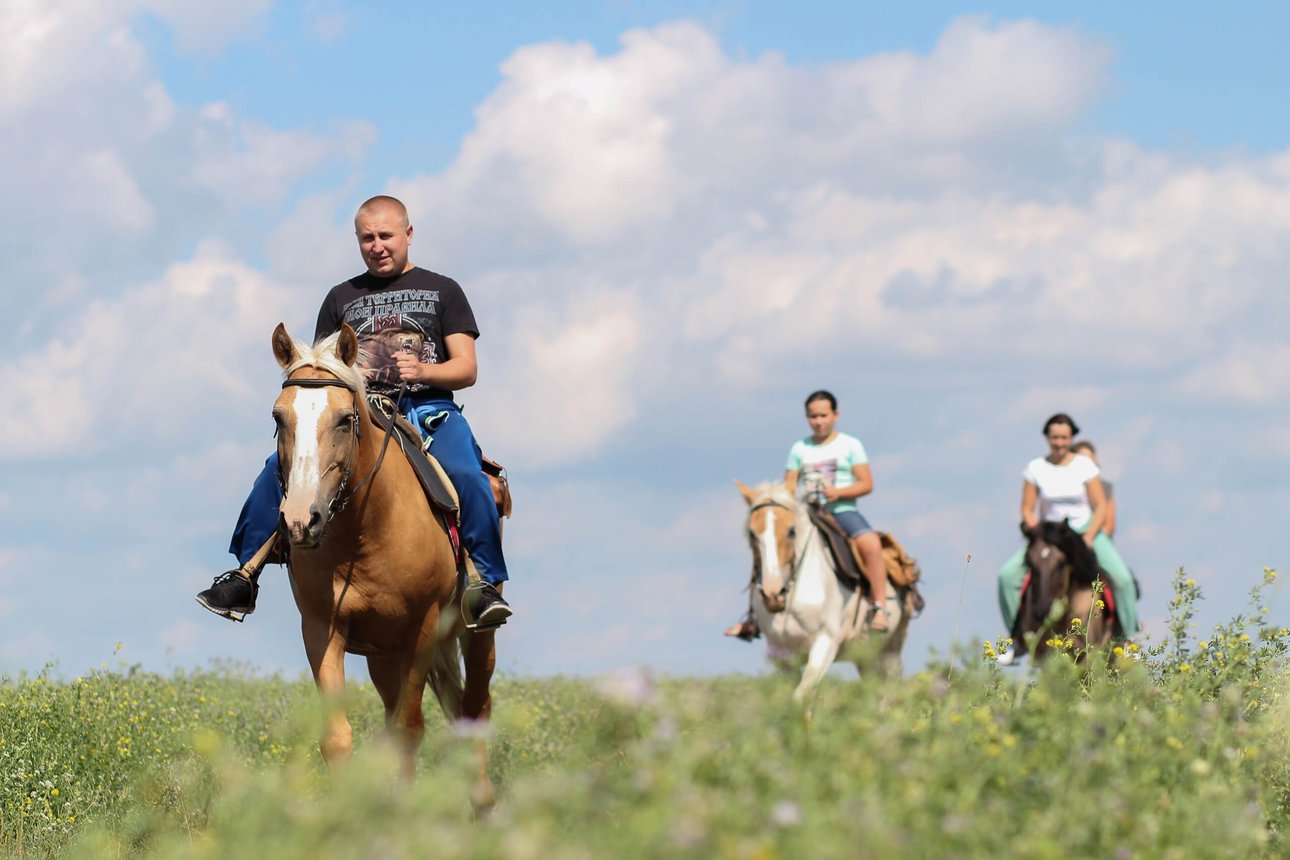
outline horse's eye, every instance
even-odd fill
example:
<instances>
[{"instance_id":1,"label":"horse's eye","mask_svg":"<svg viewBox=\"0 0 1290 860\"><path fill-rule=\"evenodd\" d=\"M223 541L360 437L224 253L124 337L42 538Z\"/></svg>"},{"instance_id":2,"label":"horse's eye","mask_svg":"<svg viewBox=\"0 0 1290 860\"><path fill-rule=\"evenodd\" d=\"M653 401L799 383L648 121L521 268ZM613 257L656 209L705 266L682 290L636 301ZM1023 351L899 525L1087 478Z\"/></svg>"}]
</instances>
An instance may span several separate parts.
<instances>
[{"instance_id":1,"label":"horse's eye","mask_svg":"<svg viewBox=\"0 0 1290 860\"><path fill-rule=\"evenodd\" d=\"M346 417L338 423L337 428L340 432L347 433L351 431L353 425L351 418Z\"/></svg>"}]
</instances>

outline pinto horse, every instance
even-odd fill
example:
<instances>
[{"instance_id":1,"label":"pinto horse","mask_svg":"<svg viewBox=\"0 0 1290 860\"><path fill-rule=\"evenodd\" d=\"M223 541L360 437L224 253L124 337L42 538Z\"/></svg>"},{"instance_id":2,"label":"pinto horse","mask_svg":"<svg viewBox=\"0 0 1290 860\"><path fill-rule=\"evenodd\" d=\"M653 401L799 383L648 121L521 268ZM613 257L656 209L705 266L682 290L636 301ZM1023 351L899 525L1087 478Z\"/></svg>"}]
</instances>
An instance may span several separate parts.
<instances>
[{"instance_id":1,"label":"pinto horse","mask_svg":"<svg viewBox=\"0 0 1290 860\"><path fill-rule=\"evenodd\" d=\"M496 657L493 632L464 633L464 622L456 608L458 565L448 527L430 506L408 459L396 449L385 458L385 436L371 418L360 371L354 366L359 354L356 333L347 325L312 348L294 339L280 323L272 334L273 352L286 377L273 409L285 495L281 508L280 529L290 543L290 582L299 611L306 654L327 714L320 750L328 766L349 757L353 734L343 706L345 653L365 655L370 675L384 705L388 730L400 743L402 769L409 778L414 773L416 752L424 732L422 698L428 681L448 719L487 720L491 707L489 685ZM477 807L489 806L493 799L483 738L478 741L479 775L471 796Z\"/></svg>"},{"instance_id":2,"label":"pinto horse","mask_svg":"<svg viewBox=\"0 0 1290 860\"><path fill-rule=\"evenodd\" d=\"M752 613L768 641L770 658L785 669L797 665L805 654L805 666L792 698L802 702L814 691L844 645L866 634L871 604L862 592L838 581L832 558L804 503L798 502L783 483L762 483L753 489L736 480L740 492L750 507L745 528L753 553ZM882 644L878 655L888 671L900 672L900 653L906 637L910 615L905 598L889 583L887 606L890 630ZM864 672L868 664L864 656L855 658L857 668Z\"/></svg>"},{"instance_id":3,"label":"pinto horse","mask_svg":"<svg viewBox=\"0 0 1290 860\"><path fill-rule=\"evenodd\" d=\"M1033 646L1033 656L1037 660L1049 654L1049 635L1074 638L1074 654L1082 655L1088 646L1106 645L1119 627L1114 619L1113 597L1108 590L1103 592L1104 610L1094 605L1093 591L1095 580L1105 581L1093 551L1078 533L1064 520L1060 522L1044 522L1031 529L1021 526L1028 540L1026 559L1028 575L1024 586L1012 637L1018 653L1024 653ZM1072 631L1071 622L1078 618L1082 624Z\"/></svg>"}]
</instances>

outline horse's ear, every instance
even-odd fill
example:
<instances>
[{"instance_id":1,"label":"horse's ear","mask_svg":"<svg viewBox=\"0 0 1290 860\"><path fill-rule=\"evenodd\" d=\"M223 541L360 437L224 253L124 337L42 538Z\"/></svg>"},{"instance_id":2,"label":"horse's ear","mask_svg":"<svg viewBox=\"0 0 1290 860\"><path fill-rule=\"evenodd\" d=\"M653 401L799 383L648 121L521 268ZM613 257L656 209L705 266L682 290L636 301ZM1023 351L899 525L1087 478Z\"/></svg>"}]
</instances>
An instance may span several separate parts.
<instances>
[{"instance_id":1,"label":"horse's ear","mask_svg":"<svg viewBox=\"0 0 1290 860\"><path fill-rule=\"evenodd\" d=\"M755 502L756 497L753 490L737 478L733 480L741 494L750 506Z\"/></svg>"},{"instance_id":2,"label":"horse's ear","mask_svg":"<svg viewBox=\"0 0 1290 860\"><path fill-rule=\"evenodd\" d=\"M337 344L337 355L346 366L353 366L358 356L358 343L356 334L347 322L342 324Z\"/></svg>"},{"instance_id":3,"label":"horse's ear","mask_svg":"<svg viewBox=\"0 0 1290 860\"><path fill-rule=\"evenodd\" d=\"M285 369L297 360L299 356L293 340L287 331L284 324L280 322L274 330L272 337L272 346L274 355L280 366Z\"/></svg>"}]
</instances>

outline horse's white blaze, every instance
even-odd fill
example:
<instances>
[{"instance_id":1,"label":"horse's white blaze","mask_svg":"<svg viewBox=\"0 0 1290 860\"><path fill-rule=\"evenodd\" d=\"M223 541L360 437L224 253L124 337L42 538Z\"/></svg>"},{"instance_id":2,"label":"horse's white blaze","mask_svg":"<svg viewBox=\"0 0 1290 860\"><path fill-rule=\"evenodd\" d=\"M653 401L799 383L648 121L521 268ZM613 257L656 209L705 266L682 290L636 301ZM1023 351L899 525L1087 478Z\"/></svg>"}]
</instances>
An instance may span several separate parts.
<instances>
[{"instance_id":1,"label":"horse's white blaze","mask_svg":"<svg viewBox=\"0 0 1290 860\"><path fill-rule=\"evenodd\" d=\"M759 535L762 571L763 590L769 594L777 594L784 585L784 573L780 567L778 544L776 535L774 514L768 511L763 529Z\"/></svg>"},{"instance_id":2,"label":"horse's white blaze","mask_svg":"<svg viewBox=\"0 0 1290 860\"><path fill-rule=\"evenodd\" d=\"M288 494L308 505L317 494L321 476L319 469L319 449L320 421L328 406L326 390L295 388L292 408L296 416L295 443L287 482Z\"/></svg>"}]
</instances>

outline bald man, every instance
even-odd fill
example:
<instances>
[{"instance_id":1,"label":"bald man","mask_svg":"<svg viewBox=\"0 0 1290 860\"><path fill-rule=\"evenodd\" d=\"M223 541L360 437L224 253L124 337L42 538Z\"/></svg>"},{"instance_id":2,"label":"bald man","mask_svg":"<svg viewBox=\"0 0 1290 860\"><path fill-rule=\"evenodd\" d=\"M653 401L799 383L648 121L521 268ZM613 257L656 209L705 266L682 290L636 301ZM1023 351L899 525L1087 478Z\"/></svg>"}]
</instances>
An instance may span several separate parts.
<instances>
[{"instance_id":1,"label":"bald man","mask_svg":"<svg viewBox=\"0 0 1290 860\"><path fill-rule=\"evenodd\" d=\"M461 501L462 540L483 580L472 587L471 600L476 628L491 628L503 623L512 613L497 587L509 578L501 546L500 525L490 486L481 471L481 451L452 393L474 385L477 375L475 341L479 334L471 308L459 284L454 280L413 265L408 257L413 231L405 205L393 197L375 196L362 204L355 217L355 231L366 272L333 287L322 303L315 330L315 342L349 324L359 337L359 361L368 391L395 398L402 384L408 386L399 406L411 423L431 438L430 450L450 477ZM217 576L212 586L196 595L198 603L220 616L239 621L255 610L259 572L249 562L276 529L282 496L276 452L268 459L241 512L230 547L240 566Z\"/></svg>"}]
</instances>

